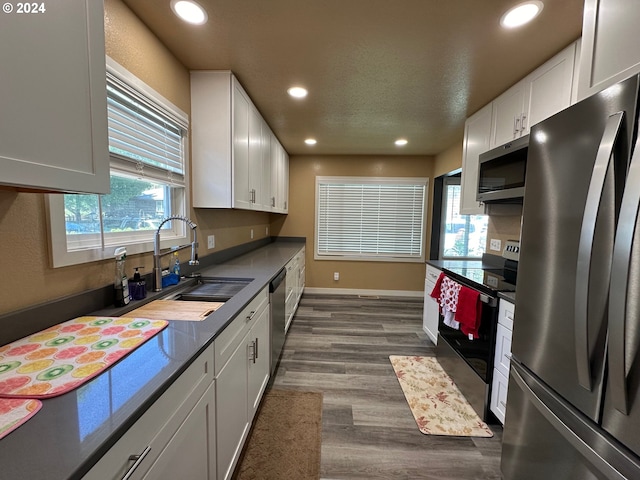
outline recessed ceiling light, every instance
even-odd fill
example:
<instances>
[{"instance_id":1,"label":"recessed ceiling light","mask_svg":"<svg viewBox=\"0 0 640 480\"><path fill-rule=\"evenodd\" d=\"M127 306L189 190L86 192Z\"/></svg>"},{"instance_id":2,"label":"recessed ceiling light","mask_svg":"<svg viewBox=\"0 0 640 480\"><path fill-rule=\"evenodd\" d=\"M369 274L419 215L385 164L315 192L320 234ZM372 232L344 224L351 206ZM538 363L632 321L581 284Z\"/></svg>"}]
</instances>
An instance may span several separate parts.
<instances>
[{"instance_id":1,"label":"recessed ceiling light","mask_svg":"<svg viewBox=\"0 0 640 480\"><path fill-rule=\"evenodd\" d=\"M304 140L307 145L314 145L318 142L315 139L311 138L308 138Z\"/></svg>"},{"instance_id":2,"label":"recessed ceiling light","mask_svg":"<svg viewBox=\"0 0 640 480\"><path fill-rule=\"evenodd\" d=\"M308 92L305 88L301 87L292 87L287 90L287 91L289 95L295 98L303 98L307 96Z\"/></svg>"},{"instance_id":3,"label":"recessed ceiling light","mask_svg":"<svg viewBox=\"0 0 640 480\"><path fill-rule=\"evenodd\" d=\"M506 28L513 28L518 27L527 23L534 19L543 9L543 2L535 0L519 4L512 8L503 15L500 21L501 25Z\"/></svg>"},{"instance_id":4,"label":"recessed ceiling light","mask_svg":"<svg viewBox=\"0 0 640 480\"><path fill-rule=\"evenodd\" d=\"M198 4L190 0L171 0L171 7L173 11L178 17L187 22L196 25L200 25L206 23L208 18L206 11Z\"/></svg>"},{"instance_id":5,"label":"recessed ceiling light","mask_svg":"<svg viewBox=\"0 0 640 480\"><path fill-rule=\"evenodd\" d=\"M404 146L409 142L405 139L399 139L395 141L395 145L400 146Z\"/></svg>"}]
</instances>

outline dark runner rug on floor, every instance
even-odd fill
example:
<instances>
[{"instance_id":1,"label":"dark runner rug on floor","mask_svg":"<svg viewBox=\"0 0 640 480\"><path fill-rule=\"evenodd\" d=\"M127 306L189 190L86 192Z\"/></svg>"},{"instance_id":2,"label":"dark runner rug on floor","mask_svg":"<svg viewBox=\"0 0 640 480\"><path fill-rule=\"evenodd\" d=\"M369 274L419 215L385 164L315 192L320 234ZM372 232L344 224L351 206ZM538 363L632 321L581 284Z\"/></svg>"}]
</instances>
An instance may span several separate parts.
<instances>
[{"instance_id":1,"label":"dark runner rug on floor","mask_svg":"<svg viewBox=\"0 0 640 480\"><path fill-rule=\"evenodd\" d=\"M236 480L280 480L285 479L308 480L317 480L320 476L321 434L322 420L322 393L292 390L273 389L265 394L248 440L233 477Z\"/></svg>"}]
</instances>

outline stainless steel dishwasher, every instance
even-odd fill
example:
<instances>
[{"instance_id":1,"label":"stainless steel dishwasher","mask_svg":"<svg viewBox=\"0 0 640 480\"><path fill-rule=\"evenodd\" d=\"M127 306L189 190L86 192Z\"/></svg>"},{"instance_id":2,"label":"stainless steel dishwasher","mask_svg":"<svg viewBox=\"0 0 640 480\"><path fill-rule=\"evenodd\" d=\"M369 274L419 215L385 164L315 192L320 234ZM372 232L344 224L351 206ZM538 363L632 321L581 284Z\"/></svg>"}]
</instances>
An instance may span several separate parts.
<instances>
[{"instance_id":1,"label":"stainless steel dishwasher","mask_svg":"<svg viewBox=\"0 0 640 480\"><path fill-rule=\"evenodd\" d=\"M286 277L286 269L282 269L271 282L269 287L270 297L271 340L272 353L271 366L271 374L273 375L276 369L285 340L285 320L286 315L285 311L286 291L285 279Z\"/></svg>"}]
</instances>

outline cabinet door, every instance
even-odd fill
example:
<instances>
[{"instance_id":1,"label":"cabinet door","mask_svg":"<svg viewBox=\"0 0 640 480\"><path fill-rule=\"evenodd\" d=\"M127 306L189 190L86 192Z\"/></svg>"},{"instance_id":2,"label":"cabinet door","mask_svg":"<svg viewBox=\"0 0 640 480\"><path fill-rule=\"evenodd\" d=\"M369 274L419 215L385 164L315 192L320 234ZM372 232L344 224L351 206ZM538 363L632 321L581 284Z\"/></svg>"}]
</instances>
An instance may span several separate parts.
<instances>
[{"instance_id":1,"label":"cabinet door","mask_svg":"<svg viewBox=\"0 0 640 480\"><path fill-rule=\"evenodd\" d=\"M492 114L493 104L488 104L466 120L465 125L463 144L463 154L461 186L460 214L484 214L484 207L476 200L478 185L478 175L479 155L490 149L490 145Z\"/></svg>"},{"instance_id":2,"label":"cabinet door","mask_svg":"<svg viewBox=\"0 0 640 480\"><path fill-rule=\"evenodd\" d=\"M533 72L526 78L527 92L525 103L528 107L528 113L522 118L522 134L528 134L531 126L555 114L568 107L571 103L571 98L575 56L576 44L573 43Z\"/></svg>"},{"instance_id":3,"label":"cabinet door","mask_svg":"<svg viewBox=\"0 0 640 480\"><path fill-rule=\"evenodd\" d=\"M270 141L271 182L271 210L278 213L282 211L280 207L280 196L279 187L280 177L282 173L281 170L281 162L279 156L280 154L279 143L276 137L272 133Z\"/></svg>"},{"instance_id":4,"label":"cabinet door","mask_svg":"<svg viewBox=\"0 0 640 480\"><path fill-rule=\"evenodd\" d=\"M507 328L498 322L496 337L496 346L494 360L494 365L495 369L502 373L505 377L509 376L511 350L512 336L512 331Z\"/></svg>"},{"instance_id":5,"label":"cabinet door","mask_svg":"<svg viewBox=\"0 0 640 480\"><path fill-rule=\"evenodd\" d=\"M262 119L258 111L250 104L249 111L249 147L248 170L248 191L250 208L258 210L261 209L262 190L261 192L262 179L263 146L262 137Z\"/></svg>"},{"instance_id":6,"label":"cabinet door","mask_svg":"<svg viewBox=\"0 0 640 480\"><path fill-rule=\"evenodd\" d=\"M216 378L217 444L217 476L219 480L227 480L231 477L249 430L248 411L247 366L248 368L247 336L238 346Z\"/></svg>"},{"instance_id":7,"label":"cabinet door","mask_svg":"<svg viewBox=\"0 0 640 480\"><path fill-rule=\"evenodd\" d=\"M215 419L215 383L212 383L168 443L144 477L144 480L161 480L182 478L196 480L211 480L216 478Z\"/></svg>"},{"instance_id":8,"label":"cabinet door","mask_svg":"<svg viewBox=\"0 0 640 480\"><path fill-rule=\"evenodd\" d=\"M625 0L585 0L578 88L578 100L583 99L634 74L640 72L640 37L637 33L638 18L640 20L640 2Z\"/></svg>"},{"instance_id":9,"label":"cabinet door","mask_svg":"<svg viewBox=\"0 0 640 480\"><path fill-rule=\"evenodd\" d=\"M490 409L501 423L504 424L506 412L506 407L508 388L508 379L499 372L495 370L492 382L492 390L490 404Z\"/></svg>"},{"instance_id":10,"label":"cabinet door","mask_svg":"<svg viewBox=\"0 0 640 480\"><path fill-rule=\"evenodd\" d=\"M248 374L248 407L249 421L251 422L258 408L262 396L268 383L270 375L271 352L269 339L270 337L270 325L269 310L268 305L258 314L258 317L248 336L249 355Z\"/></svg>"},{"instance_id":11,"label":"cabinet door","mask_svg":"<svg viewBox=\"0 0 640 480\"><path fill-rule=\"evenodd\" d=\"M110 188L107 125L105 54L104 39L104 12L102 2L70 0L58 0L44 3L6 3L5 7L13 5L14 13L3 13L2 38L0 45L0 139L0 184L70 192L108 193ZM20 14L18 8L26 7L46 6L46 12Z\"/></svg>"},{"instance_id":12,"label":"cabinet door","mask_svg":"<svg viewBox=\"0 0 640 480\"><path fill-rule=\"evenodd\" d=\"M272 190L272 182L271 178L274 173L272 172L271 161L271 140L273 136L267 124L263 119L262 124L262 176L260 180L260 190L261 194L259 198L260 210L269 212L273 210L271 199L273 195Z\"/></svg>"},{"instance_id":13,"label":"cabinet door","mask_svg":"<svg viewBox=\"0 0 640 480\"><path fill-rule=\"evenodd\" d=\"M250 128L250 113L251 109L250 102L248 98L238 83L234 81L233 98L233 190L233 206L236 208L247 209L251 209L251 200L249 182ZM209 175L215 175L215 171L210 171Z\"/></svg>"},{"instance_id":14,"label":"cabinet door","mask_svg":"<svg viewBox=\"0 0 640 480\"><path fill-rule=\"evenodd\" d=\"M279 167L278 190L278 208L281 213L288 213L289 176L289 157L287 153L281 145L279 145L279 160L280 165Z\"/></svg>"},{"instance_id":15,"label":"cabinet door","mask_svg":"<svg viewBox=\"0 0 640 480\"><path fill-rule=\"evenodd\" d=\"M493 102L491 136L490 149L499 146L521 136L521 118L524 112L526 83L525 81L520 81L498 97Z\"/></svg>"},{"instance_id":16,"label":"cabinet door","mask_svg":"<svg viewBox=\"0 0 640 480\"><path fill-rule=\"evenodd\" d=\"M425 283L424 311L423 312L423 329L435 346L438 339L438 331L439 309L437 300L431 297L430 294L435 285L427 279Z\"/></svg>"}]
</instances>

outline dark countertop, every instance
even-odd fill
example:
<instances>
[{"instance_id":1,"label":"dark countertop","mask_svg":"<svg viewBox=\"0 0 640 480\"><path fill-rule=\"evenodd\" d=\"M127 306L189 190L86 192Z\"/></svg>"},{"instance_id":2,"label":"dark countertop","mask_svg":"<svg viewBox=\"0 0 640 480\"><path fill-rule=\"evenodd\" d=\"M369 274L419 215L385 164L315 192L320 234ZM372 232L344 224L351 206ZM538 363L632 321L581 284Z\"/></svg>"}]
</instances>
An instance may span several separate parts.
<instances>
[{"instance_id":1,"label":"dark countertop","mask_svg":"<svg viewBox=\"0 0 640 480\"><path fill-rule=\"evenodd\" d=\"M206 319L200 322L176 321L104 372L79 388L61 396L43 400L43 407L35 416L0 441L0 480L45 479L80 479L122 435L151 405L254 297L273 279L286 264L305 244L304 240L290 241L272 243L218 265L201 269L202 276L216 276L254 278L250 284ZM110 309L87 313L87 315L120 316L140 306L145 302L132 302L127 309ZM166 295L177 288L171 287L147 296L146 302ZM182 281L177 287L186 285Z\"/></svg>"}]
</instances>

